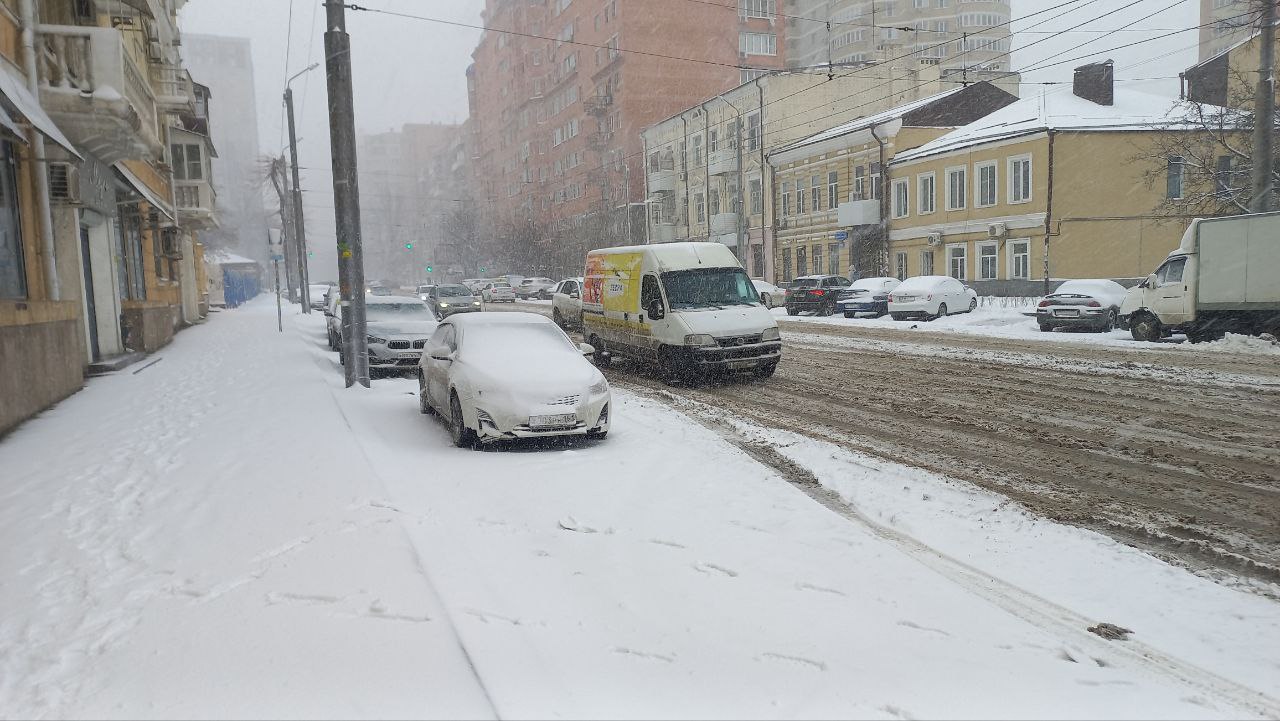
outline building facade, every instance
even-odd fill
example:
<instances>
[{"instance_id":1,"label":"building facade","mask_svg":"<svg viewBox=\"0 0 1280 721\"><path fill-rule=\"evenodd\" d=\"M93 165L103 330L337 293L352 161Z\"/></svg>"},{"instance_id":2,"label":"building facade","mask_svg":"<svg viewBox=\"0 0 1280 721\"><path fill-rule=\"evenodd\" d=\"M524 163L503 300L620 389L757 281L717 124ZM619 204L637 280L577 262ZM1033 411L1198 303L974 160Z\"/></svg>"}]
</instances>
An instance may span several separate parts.
<instances>
[{"instance_id":1,"label":"building facade","mask_svg":"<svg viewBox=\"0 0 1280 721\"><path fill-rule=\"evenodd\" d=\"M912 60L938 65L943 77L979 72L1007 72L1010 68L1010 29L1011 10L1009 0L797 0L787 4L787 59L792 66L807 67L854 62Z\"/></svg>"},{"instance_id":2,"label":"building facade","mask_svg":"<svg viewBox=\"0 0 1280 721\"><path fill-rule=\"evenodd\" d=\"M536 221L553 234L568 235L580 229L595 243L626 242L643 238L644 162L640 134L645 127L745 81L762 70L783 67L786 32L773 2L746 2L737 7L720 3L691 3L686 0L648 0L642 3L613 0L487 0L484 19L487 30L474 52L468 80L477 201L490 208L489 216Z\"/></svg>"},{"instance_id":3,"label":"building facade","mask_svg":"<svg viewBox=\"0 0 1280 721\"><path fill-rule=\"evenodd\" d=\"M1202 63L1250 36L1256 29L1255 17L1253 11L1256 0L1200 0L1199 59Z\"/></svg>"}]
</instances>

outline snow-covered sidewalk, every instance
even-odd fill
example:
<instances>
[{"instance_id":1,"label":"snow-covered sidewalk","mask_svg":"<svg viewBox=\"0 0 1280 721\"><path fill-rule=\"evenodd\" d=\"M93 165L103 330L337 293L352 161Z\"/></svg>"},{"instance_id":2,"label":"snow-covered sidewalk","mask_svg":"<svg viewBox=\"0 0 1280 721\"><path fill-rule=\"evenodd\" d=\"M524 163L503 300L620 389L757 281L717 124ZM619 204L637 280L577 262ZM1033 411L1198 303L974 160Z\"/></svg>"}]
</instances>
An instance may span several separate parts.
<instances>
[{"instance_id":1,"label":"snow-covered sidewalk","mask_svg":"<svg viewBox=\"0 0 1280 721\"><path fill-rule=\"evenodd\" d=\"M863 468L868 484L830 482L859 462L789 438L760 436L865 509L876 523L833 512L714 433L666 405L617 390L614 430L604 443L480 453L453 449L439 421L419 415L412 379L376 380L373 390L344 389L335 356L324 348L323 317L292 316L283 336L275 331L274 303L262 298L179 335L156 364L101 379L0 442L0 716L223 717L1235 717L1273 714L1280 684L1280 609L1273 602L1196 578L1089 533L983 510L990 501L895 468ZM1130 626L1151 659L1062 621L1076 615ZM1170 605L1214 612L1179 635ZM1098 575L1071 576L1089 588L1066 591L1060 571L1091 566ZM899 525L889 483L919 484L903 495ZM916 492L927 485L940 503L921 506ZM1036 536L1045 538L1044 564L1033 563ZM1018 544L999 553L1012 524Z\"/></svg>"}]
</instances>

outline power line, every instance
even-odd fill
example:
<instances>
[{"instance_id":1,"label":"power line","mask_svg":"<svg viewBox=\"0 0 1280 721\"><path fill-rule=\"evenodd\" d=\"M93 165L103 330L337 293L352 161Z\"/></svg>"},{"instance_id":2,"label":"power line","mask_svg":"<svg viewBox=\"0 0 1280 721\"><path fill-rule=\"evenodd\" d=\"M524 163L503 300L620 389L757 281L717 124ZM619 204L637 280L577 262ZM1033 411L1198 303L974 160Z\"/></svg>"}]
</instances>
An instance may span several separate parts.
<instances>
[{"instance_id":1,"label":"power line","mask_svg":"<svg viewBox=\"0 0 1280 721\"><path fill-rule=\"evenodd\" d=\"M1078 49L1084 46L1098 41L1116 33L1123 29L1131 28L1132 26L1172 9L1185 1L1183 0L1175 0L1173 3L1143 17L1126 24L1120 28L1083 42L1073 48L1046 57L1028 67L1023 68L1020 72L1027 73L1036 70L1038 65L1040 65L1046 61L1068 53L1073 49Z\"/></svg>"}]
</instances>

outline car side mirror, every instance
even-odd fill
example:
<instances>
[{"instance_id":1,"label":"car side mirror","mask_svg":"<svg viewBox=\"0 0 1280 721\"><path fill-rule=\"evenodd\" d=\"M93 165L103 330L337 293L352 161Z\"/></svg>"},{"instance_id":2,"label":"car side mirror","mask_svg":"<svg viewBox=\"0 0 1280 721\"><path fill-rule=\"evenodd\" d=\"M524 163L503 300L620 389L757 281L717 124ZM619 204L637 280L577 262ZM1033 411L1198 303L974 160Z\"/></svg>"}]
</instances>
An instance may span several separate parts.
<instances>
[{"instance_id":1,"label":"car side mirror","mask_svg":"<svg viewBox=\"0 0 1280 721\"><path fill-rule=\"evenodd\" d=\"M592 345L585 343L579 343L578 347L581 353L585 356L593 356L597 350Z\"/></svg>"},{"instance_id":2,"label":"car side mirror","mask_svg":"<svg viewBox=\"0 0 1280 721\"><path fill-rule=\"evenodd\" d=\"M649 305L646 309L650 320L659 320L665 318L665 312L661 300L656 299L649 304Z\"/></svg>"},{"instance_id":3,"label":"car side mirror","mask_svg":"<svg viewBox=\"0 0 1280 721\"><path fill-rule=\"evenodd\" d=\"M445 346L432 351L429 356L434 360L447 361L451 361L454 359L453 352Z\"/></svg>"},{"instance_id":4,"label":"car side mirror","mask_svg":"<svg viewBox=\"0 0 1280 721\"><path fill-rule=\"evenodd\" d=\"M1142 283L1139 287L1146 288L1154 288L1156 285L1156 274L1152 274L1148 275L1146 279Z\"/></svg>"}]
</instances>

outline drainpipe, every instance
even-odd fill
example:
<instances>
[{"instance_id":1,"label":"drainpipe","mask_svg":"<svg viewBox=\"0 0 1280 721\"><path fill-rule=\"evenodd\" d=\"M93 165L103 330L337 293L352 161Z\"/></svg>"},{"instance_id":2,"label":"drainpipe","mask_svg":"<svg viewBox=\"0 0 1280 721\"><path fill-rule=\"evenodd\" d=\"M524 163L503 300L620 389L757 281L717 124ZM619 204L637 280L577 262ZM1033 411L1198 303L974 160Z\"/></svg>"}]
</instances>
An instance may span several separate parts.
<instances>
[{"instance_id":1,"label":"drainpipe","mask_svg":"<svg viewBox=\"0 0 1280 721\"><path fill-rule=\"evenodd\" d=\"M752 82L757 87L758 95L758 114L759 130L757 136L757 140L760 159L760 180L762 188L761 207L762 224L761 226L763 247L766 267L761 274L772 283L777 274L767 271L776 270L773 255L774 251L772 234L765 231L770 228L765 217L765 209L772 206L772 173L770 173L770 182L766 187L765 180L766 161L764 136L765 132L764 105L764 94L761 82L763 76L755 78ZM766 188L768 193L766 197Z\"/></svg>"},{"instance_id":2,"label":"drainpipe","mask_svg":"<svg viewBox=\"0 0 1280 721\"><path fill-rule=\"evenodd\" d=\"M1052 129L1048 129L1047 133L1048 141L1048 175L1047 179L1046 212L1043 247L1043 294L1047 296L1050 292L1049 250L1051 231L1053 204L1054 178L1054 143L1056 132ZM1031 178L1029 182L1033 183L1035 179Z\"/></svg>"},{"instance_id":3,"label":"drainpipe","mask_svg":"<svg viewBox=\"0 0 1280 721\"><path fill-rule=\"evenodd\" d=\"M879 257L880 266L877 270L878 275L882 276L887 274L889 246L889 211L888 206L889 194L884 191L890 187L887 160L886 140L880 137L876 132L878 125L870 126L870 132L879 147L880 180L879 197L880 212L881 246ZM876 188L872 188L872 192L876 192Z\"/></svg>"},{"instance_id":4,"label":"drainpipe","mask_svg":"<svg viewBox=\"0 0 1280 721\"><path fill-rule=\"evenodd\" d=\"M681 158L681 169L684 175L685 196L686 196L684 207L685 211L686 239L690 236L691 224L689 213L691 200L690 193L690 184L688 176L688 154L690 145L688 131L688 119L683 113L681 114L683 139L685 148Z\"/></svg>"},{"instance_id":5,"label":"drainpipe","mask_svg":"<svg viewBox=\"0 0 1280 721\"><path fill-rule=\"evenodd\" d=\"M704 214L706 221L706 241L710 243L711 217L710 197L711 181L711 176L709 169L711 151L709 129L709 117L705 101L699 105L702 110L704 119L704 166L705 176L704 199Z\"/></svg>"},{"instance_id":6,"label":"drainpipe","mask_svg":"<svg viewBox=\"0 0 1280 721\"><path fill-rule=\"evenodd\" d=\"M61 300L59 280L56 265L56 256L49 191L47 159L43 136L33 124L28 130L29 142L31 146L37 188L36 193L41 239L41 247L44 258L43 266L46 290L49 300ZM22 29L21 34L22 57L26 75L28 89L35 98L39 99L39 81L35 49L35 28L38 22L33 0L21 0L20 8Z\"/></svg>"},{"instance_id":7,"label":"drainpipe","mask_svg":"<svg viewBox=\"0 0 1280 721\"><path fill-rule=\"evenodd\" d=\"M645 169L644 180L644 191L643 206L645 217L645 228L646 232L645 241L646 246L651 243L651 231L650 227L652 222L651 216L649 212L649 202L651 195L651 191L648 178L650 172L648 169L649 158L647 138L642 133L641 137L643 151L642 160ZM628 233L628 242L632 241L631 240ZM628 216L631 213L628 207Z\"/></svg>"}]
</instances>

